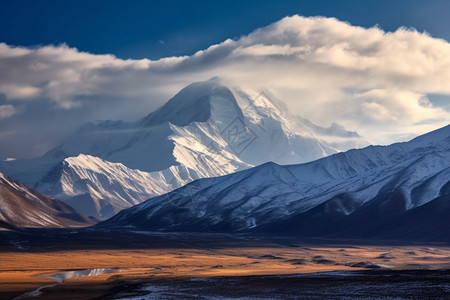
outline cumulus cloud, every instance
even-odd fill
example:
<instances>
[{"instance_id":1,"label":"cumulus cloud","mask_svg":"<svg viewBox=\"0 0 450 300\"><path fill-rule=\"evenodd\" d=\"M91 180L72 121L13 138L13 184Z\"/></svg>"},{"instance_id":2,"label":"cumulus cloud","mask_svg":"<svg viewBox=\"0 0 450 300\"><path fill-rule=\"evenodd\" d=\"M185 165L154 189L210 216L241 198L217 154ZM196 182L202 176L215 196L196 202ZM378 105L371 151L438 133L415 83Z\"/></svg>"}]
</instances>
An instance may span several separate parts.
<instances>
[{"instance_id":1,"label":"cumulus cloud","mask_svg":"<svg viewBox=\"0 0 450 300\"><path fill-rule=\"evenodd\" d=\"M15 47L0 43L0 93L6 102L20 103L26 107L37 102L57 110L76 110L79 115L88 113L92 118L119 117L125 103L130 107L137 107L128 114L137 117L142 115L142 108L154 109L178 90L190 82L218 76L235 85L256 90L269 90L300 115L322 125L337 122L352 130L356 130L373 143L388 143L409 137L448 124L450 113L442 107L434 106L427 98L428 94L450 95L450 43L407 28L400 28L394 32L386 32L378 27L368 28L358 27L332 18L291 16L235 40L230 39L189 56L164 58L156 61L146 60L123 60L111 55L96 55L79 51L66 45L31 48ZM92 108L109 107L101 116L96 115Z\"/></svg>"}]
</instances>

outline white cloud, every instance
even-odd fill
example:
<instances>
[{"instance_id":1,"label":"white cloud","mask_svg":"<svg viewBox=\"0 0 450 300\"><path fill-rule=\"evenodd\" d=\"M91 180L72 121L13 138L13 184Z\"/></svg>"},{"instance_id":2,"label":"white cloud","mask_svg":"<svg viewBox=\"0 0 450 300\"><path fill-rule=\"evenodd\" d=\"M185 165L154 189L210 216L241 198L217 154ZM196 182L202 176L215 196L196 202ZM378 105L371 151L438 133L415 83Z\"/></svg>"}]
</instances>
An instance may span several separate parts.
<instances>
[{"instance_id":1,"label":"white cloud","mask_svg":"<svg viewBox=\"0 0 450 300\"><path fill-rule=\"evenodd\" d=\"M40 89L37 88L32 86L13 84L6 84L0 86L0 93L3 93L6 97L6 99L11 100L27 100L35 98L40 95Z\"/></svg>"},{"instance_id":2,"label":"white cloud","mask_svg":"<svg viewBox=\"0 0 450 300\"><path fill-rule=\"evenodd\" d=\"M12 116L17 112L13 105L0 105L0 119L4 119L8 118Z\"/></svg>"},{"instance_id":3,"label":"white cloud","mask_svg":"<svg viewBox=\"0 0 450 300\"><path fill-rule=\"evenodd\" d=\"M290 108L302 116L323 125L337 122L359 132L375 143L386 143L421 133L427 130L448 124L450 113L441 108L432 106L425 96L431 93L450 96L450 43L407 28L400 28L394 32L385 32L378 27L368 28L357 27L333 18L291 16L235 40L228 40L198 52L191 56L169 57L154 61L144 60L121 60L112 55L97 55L81 52L66 45L32 48L14 47L0 43L0 91L9 99L44 101L68 109L76 107L81 111L84 101L93 101L112 98L127 101L146 99L160 103L188 83L218 76L234 84L255 89L267 89L286 102ZM136 110L136 115L143 114Z\"/></svg>"}]
</instances>

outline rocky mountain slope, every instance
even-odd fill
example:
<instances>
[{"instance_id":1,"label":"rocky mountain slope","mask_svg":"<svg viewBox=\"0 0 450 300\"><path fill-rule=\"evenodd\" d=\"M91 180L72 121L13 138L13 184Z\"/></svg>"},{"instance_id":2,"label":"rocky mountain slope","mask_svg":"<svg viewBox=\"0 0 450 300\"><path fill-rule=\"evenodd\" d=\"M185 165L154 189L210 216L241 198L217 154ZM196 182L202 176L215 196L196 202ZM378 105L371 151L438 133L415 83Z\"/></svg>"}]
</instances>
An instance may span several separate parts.
<instances>
[{"instance_id":1,"label":"rocky mountain slope","mask_svg":"<svg viewBox=\"0 0 450 300\"><path fill-rule=\"evenodd\" d=\"M34 228L82 227L95 224L94 222L66 204L58 200L54 200L24 185L20 184L0 173L0 227L9 229L21 227Z\"/></svg>"}]
</instances>

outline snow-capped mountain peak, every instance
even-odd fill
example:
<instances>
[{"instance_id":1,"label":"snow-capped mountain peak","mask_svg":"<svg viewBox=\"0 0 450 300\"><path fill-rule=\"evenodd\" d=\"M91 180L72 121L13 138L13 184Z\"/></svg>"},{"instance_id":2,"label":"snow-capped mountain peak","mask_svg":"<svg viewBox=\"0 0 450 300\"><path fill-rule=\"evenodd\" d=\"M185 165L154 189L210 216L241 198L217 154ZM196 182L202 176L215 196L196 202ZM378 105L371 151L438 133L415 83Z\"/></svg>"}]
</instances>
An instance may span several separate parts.
<instances>
[{"instance_id":1,"label":"snow-capped mountain peak","mask_svg":"<svg viewBox=\"0 0 450 300\"><path fill-rule=\"evenodd\" d=\"M213 81L208 81L204 82L194 83L186 87L179 92L171 99L160 108L148 115L138 122L141 126L152 126L169 122L178 126L185 126L193 122L204 122L209 119L211 112L211 99L218 96L227 97L233 97L228 93L229 91Z\"/></svg>"},{"instance_id":2,"label":"snow-capped mountain peak","mask_svg":"<svg viewBox=\"0 0 450 300\"><path fill-rule=\"evenodd\" d=\"M217 79L192 84L184 88L160 108L134 123L115 121L92 122L84 126L65 141L42 158L24 163L20 161L0 163L0 169L11 170L8 174L30 184L54 197L60 198L86 213L106 218L121 209L128 207L156 194L164 193L199 178L219 176L242 170L271 161L280 164L291 164L309 161L352 148L363 146L367 144L362 138L336 125L324 128L292 114L268 92L257 93L236 87L227 87ZM135 178L135 186L131 185L128 178ZM29 172L31 163L36 165L33 172Z\"/></svg>"}]
</instances>

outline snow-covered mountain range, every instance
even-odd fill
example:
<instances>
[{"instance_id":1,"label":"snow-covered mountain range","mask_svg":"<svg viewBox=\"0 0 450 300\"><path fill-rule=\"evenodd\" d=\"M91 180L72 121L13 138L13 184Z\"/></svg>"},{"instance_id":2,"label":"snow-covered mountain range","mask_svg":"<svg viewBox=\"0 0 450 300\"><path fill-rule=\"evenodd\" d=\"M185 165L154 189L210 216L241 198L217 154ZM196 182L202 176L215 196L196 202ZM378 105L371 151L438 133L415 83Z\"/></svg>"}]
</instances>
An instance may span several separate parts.
<instances>
[{"instance_id":1,"label":"snow-covered mountain range","mask_svg":"<svg viewBox=\"0 0 450 300\"><path fill-rule=\"evenodd\" d=\"M281 166L273 162L225 176L198 180L167 194L156 197L136 206L122 211L112 218L100 224L100 226L129 226L141 229L177 231L209 231L242 232L254 231L289 234L300 236L391 237L400 238L432 238L448 240L450 234L450 125L407 142L384 146L371 146L334 155L304 164Z\"/></svg>"},{"instance_id":2,"label":"snow-covered mountain range","mask_svg":"<svg viewBox=\"0 0 450 300\"><path fill-rule=\"evenodd\" d=\"M13 229L19 227L46 227L50 228L71 227L80 227L92 225L94 222L63 202L52 199L22 184L20 184L1 173L0 174L0 228L9 229Z\"/></svg>"},{"instance_id":3,"label":"snow-covered mountain range","mask_svg":"<svg viewBox=\"0 0 450 300\"><path fill-rule=\"evenodd\" d=\"M134 123L127 123L120 121L106 121L90 123L81 128L61 145L38 159L0 162L0 170L12 177L34 187L41 192L65 201L86 214L101 218L109 217L121 210L151 197L165 193L196 179L225 175L271 161L280 164L290 164L306 162L345 150L366 146L367 142L356 133L347 131L337 124L324 128L289 113L287 109L267 93L244 92L241 88L229 88L213 79L208 81L191 84L182 90L159 109Z\"/></svg>"},{"instance_id":4,"label":"snow-covered mountain range","mask_svg":"<svg viewBox=\"0 0 450 300\"><path fill-rule=\"evenodd\" d=\"M163 194L186 182L194 180L189 169L179 165L173 166L163 171L147 172L129 168L121 163L112 163L90 155L80 154L76 157L70 157L65 159L59 164L39 182L38 188L54 198L60 199L84 213L90 215L97 213L101 217L112 215L123 209L142 202L150 197Z\"/></svg>"}]
</instances>

